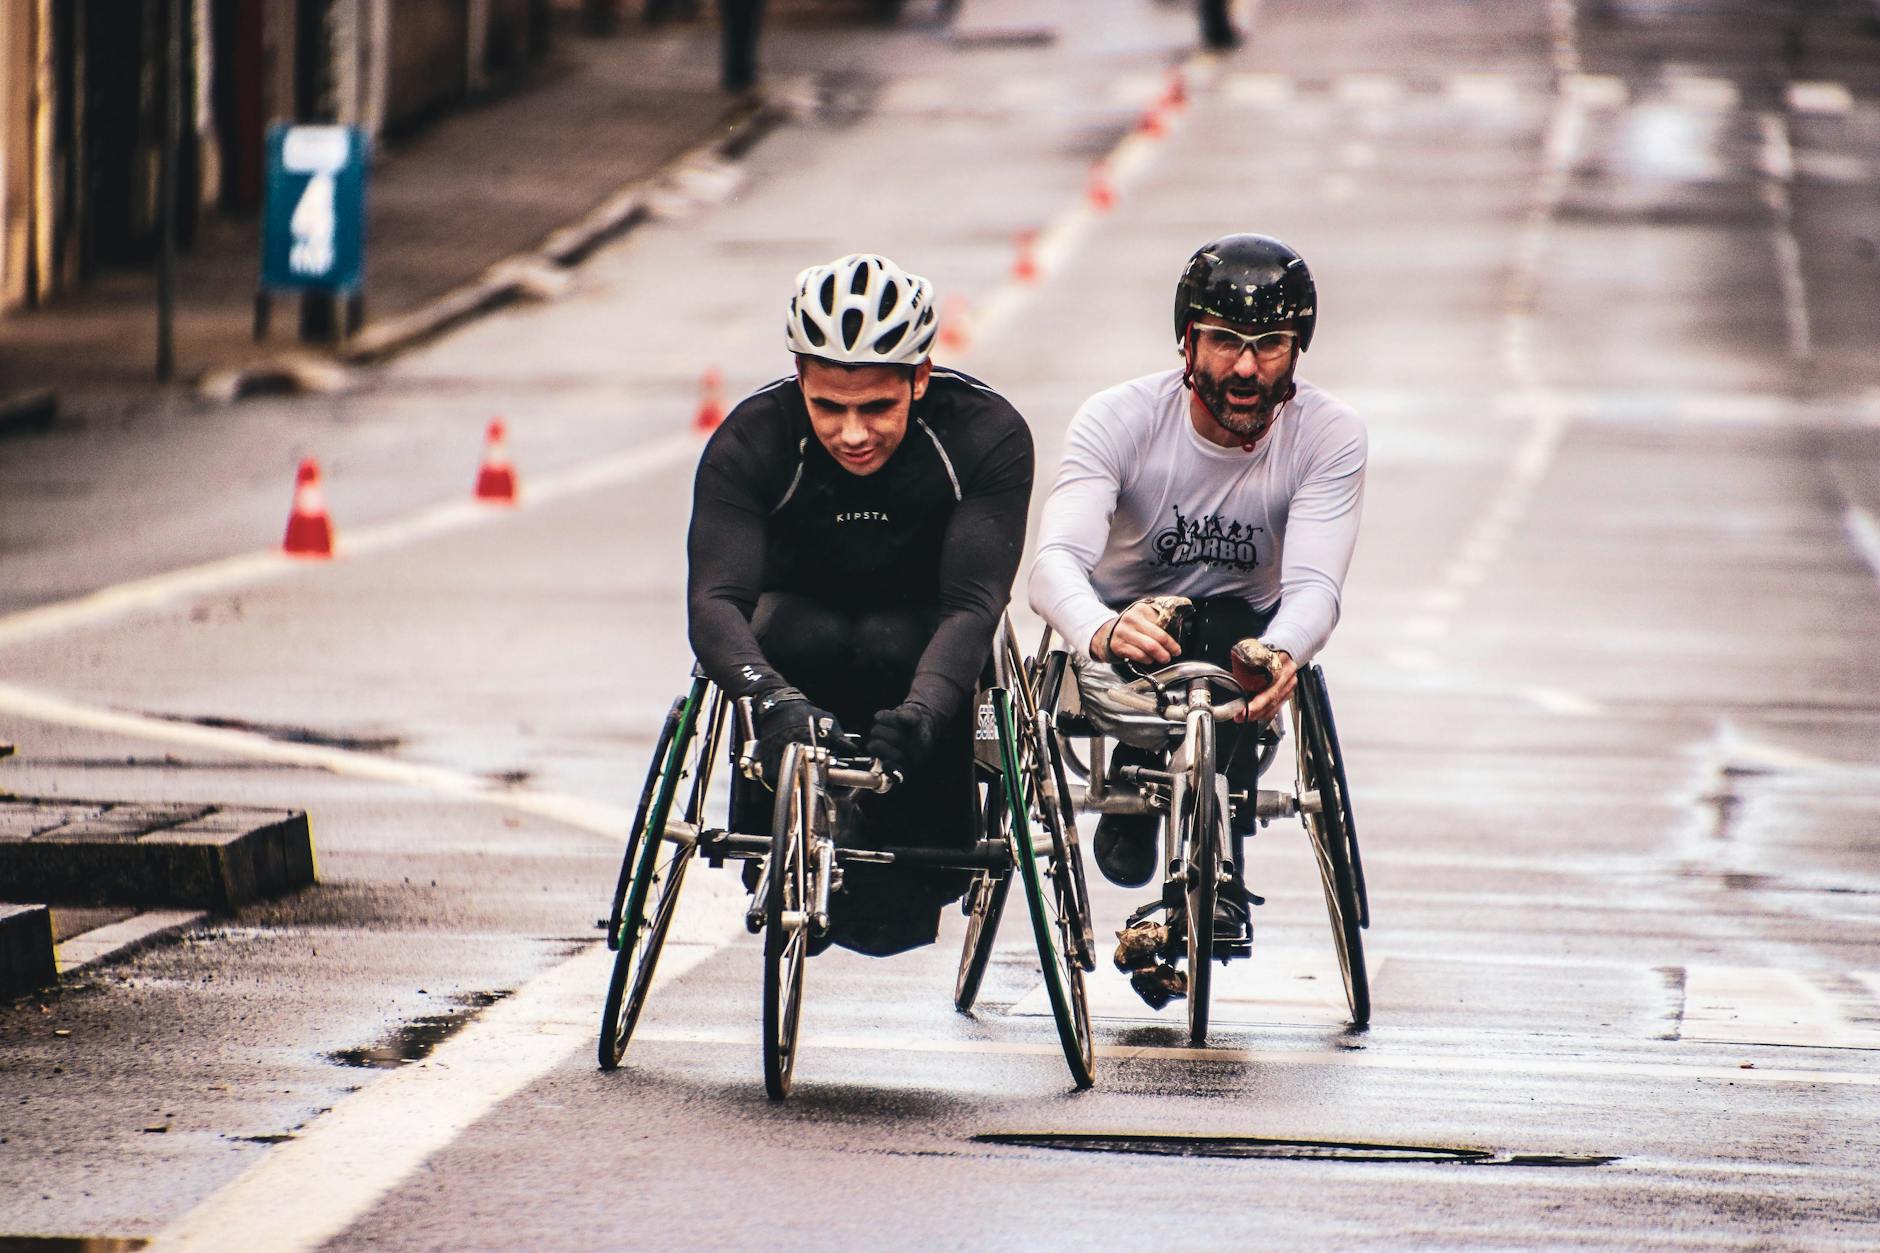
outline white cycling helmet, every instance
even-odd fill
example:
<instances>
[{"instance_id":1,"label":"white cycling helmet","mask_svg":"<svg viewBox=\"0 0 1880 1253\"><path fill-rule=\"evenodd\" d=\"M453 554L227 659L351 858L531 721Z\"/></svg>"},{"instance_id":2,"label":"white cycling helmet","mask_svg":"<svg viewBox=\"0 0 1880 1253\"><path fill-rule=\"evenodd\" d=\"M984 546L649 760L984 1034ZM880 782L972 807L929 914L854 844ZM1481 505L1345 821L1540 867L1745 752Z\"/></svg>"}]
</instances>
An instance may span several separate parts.
<instances>
[{"instance_id":1,"label":"white cycling helmet","mask_svg":"<svg viewBox=\"0 0 1880 1253\"><path fill-rule=\"evenodd\" d=\"M797 290L790 303L786 337L790 352L850 365L918 365L928 359L937 333L937 317L928 280L907 273L889 259L875 254L858 253L845 256L827 265L807 267L797 277Z\"/></svg>"}]
</instances>

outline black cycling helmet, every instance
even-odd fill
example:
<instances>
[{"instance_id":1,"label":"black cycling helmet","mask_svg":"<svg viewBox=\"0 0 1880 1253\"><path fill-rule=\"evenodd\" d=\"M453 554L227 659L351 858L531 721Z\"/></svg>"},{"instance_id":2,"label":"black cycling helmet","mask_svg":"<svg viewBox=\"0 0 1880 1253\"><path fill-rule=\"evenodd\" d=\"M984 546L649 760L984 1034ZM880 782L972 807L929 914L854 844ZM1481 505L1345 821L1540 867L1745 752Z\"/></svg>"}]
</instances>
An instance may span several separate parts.
<instances>
[{"instance_id":1,"label":"black cycling helmet","mask_svg":"<svg viewBox=\"0 0 1880 1253\"><path fill-rule=\"evenodd\" d=\"M1316 319L1316 288L1306 262L1291 247L1271 237L1251 233L1228 235L1204 245L1193 254L1179 278L1174 305L1174 321L1178 339L1186 344L1188 326L1197 316L1212 315L1237 324L1256 325L1290 319L1295 323L1301 352L1309 348Z\"/></svg>"}]
</instances>

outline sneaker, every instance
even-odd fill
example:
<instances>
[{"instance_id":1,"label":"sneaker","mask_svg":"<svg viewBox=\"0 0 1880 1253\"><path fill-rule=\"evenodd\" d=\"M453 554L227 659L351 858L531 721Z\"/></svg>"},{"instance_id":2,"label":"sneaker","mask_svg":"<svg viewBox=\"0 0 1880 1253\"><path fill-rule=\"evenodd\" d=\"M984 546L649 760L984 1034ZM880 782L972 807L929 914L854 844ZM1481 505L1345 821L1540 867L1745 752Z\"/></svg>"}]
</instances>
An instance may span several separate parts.
<instances>
[{"instance_id":1,"label":"sneaker","mask_svg":"<svg viewBox=\"0 0 1880 1253\"><path fill-rule=\"evenodd\" d=\"M1105 814L1100 817L1094 836L1095 859L1099 869L1108 881L1119 886L1132 888L1146 885L1154 874L1157 862L1157 839L1160 817L1154 814Z\"/></svg>"}]
</instances>

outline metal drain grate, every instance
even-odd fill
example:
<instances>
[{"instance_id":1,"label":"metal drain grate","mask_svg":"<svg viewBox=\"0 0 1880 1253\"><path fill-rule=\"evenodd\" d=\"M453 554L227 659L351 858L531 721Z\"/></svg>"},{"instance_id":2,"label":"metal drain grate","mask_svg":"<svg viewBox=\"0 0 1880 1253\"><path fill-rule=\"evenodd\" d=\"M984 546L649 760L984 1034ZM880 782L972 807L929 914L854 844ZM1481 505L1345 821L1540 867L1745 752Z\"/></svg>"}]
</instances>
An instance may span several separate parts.
<instances>
[{"instance_id":1,"label":"metal drain grate","mask_svg":"<svg viewBox=\"0 0 1880 1253\"><path fill-rule=\"evenodd\" d=\"M986 1133L973 1136L974 1142L1061 1150L1183 1157L1368 1162L1416 1162L1485 1165L1570 1167L1603 1165L1618 1160L1616 1156L1510 1153L1469 1147L1387 1144L1355 1141L1278 1139L1263 1137L1190 1134L1080 1133Z\"/></svg>"}]
</instances>

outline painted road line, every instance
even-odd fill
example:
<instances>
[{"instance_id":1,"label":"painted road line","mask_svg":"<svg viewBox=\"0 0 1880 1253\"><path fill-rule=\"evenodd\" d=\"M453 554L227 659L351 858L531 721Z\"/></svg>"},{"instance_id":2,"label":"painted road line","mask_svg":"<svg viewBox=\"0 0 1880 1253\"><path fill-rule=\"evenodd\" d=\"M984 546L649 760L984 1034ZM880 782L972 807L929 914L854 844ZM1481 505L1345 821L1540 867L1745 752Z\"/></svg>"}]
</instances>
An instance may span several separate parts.
<instances>
[{"instance_id":1,"label":"painted road line","mask_svg":"<svg viewBox=\"0 0 1880 1253\"><path fill-rule=\"evenodd\" d=\"M970 319L970 344L977 345L996 339L1033 298L1041 285L1079 251L1105 213L1092 208L1083 193L1036 233L1031 247L1037 275L1028 281L1010 280L995 290ZM1119 194L1139 180L1162 150L1166 139L1132 130L1101 160L1114 190ZM1190 57L1177 70L1192 86L1213 80L1214 64L1204 53ZM1180 126L1184 111L1165 111L1162 122L1171 130ZM960 357L969 360L974 352L970 346Z\"/></svg>"},{"instance_id":2,"label":"painted road line","mask_svg":"<svg viewBox=\"0 0 1880 1253\"><path fill-rule=\"evenodd\" d=\"M1736 108L1740 102L1741 92L1733 81L1716 77L1673 75L1667 85L1667 95L1679 106L1708 111L1726 111Z\"/></svg>"},{"instance_id":3,"label":"painted road line","mask_svg":"<svg viewBox=\"0 0 1880 1253\"><path fill-rule=\"evenodd\" d=\"M1762 140L1759 158L1764 177L1760 193L1772 216L1771 239L1777 262L1777 276L1782 293L1791 357L1803 361L1812 355L1812 338L1806 283L1802 267L1801 252L1794 230L1790 189L1794 176L1794 162L1787 115L1766 111L1757 117Z\"/></svg>"},{"instance_id":4,"label":"painted road line","mask_svg":"<svg viewBox=\"0 0 1880 1253\"><path fill-rule=\"evenodd\" d=\"M1319 946L1259 945L1257 961L1232 963L1214 970L1209 1019L1218 1027L1282 1027L1308 1030L1345 1027L1348 1017L1340 971L1331 944ZM1086 978L1087 1003L1091 1017L1108 1023L1140 1026L1167 1023L1170 1018L1149 1008L1130 987L1126 976L1105 966ZM1005 1011L1009 1017L1049 1019L1052 1013L1042 981ZM1374 987L1383 961L1374 957L1369 967Z\"/></svg>"},{"instance_id":5,"label":"painted road line","mask_svg":"<svg viewBox=\"0 0 1880 1253\"><path fill-rule=\"evenodd\" d=\"M1788 107L1797 113L1846 114L1852 110L1854 101L1850 90L1843 83L1830 81L1800 81L1789 84L1786 96Z\"/></svg>"},{"instance_id":6,"label":"painted road line","mask_svg":"<svg viewBox=\"0 0 1880 1253\"><path fill-rule=\"evenodd\" d=\"M347 530L339 550L341 557L362 555L481 525L579 493L653 476L697 455L700 439L689 432L664 438L625 452L592 460L572 469L533 478L518 506L495 509L462 500L436 505L392 521ZM80 597L0 617L0 648L172 604L187 597L270 581L310 570L330 568L324 563L314 564L271 551L247 553L107 587Z\"/></svg>"},{"instance_id":7,"label":"painted road line","mask_svg":"<svg viewBox=\"0 0 1880 1253\"><path fill-rule=\"evenodd\" d=\"M1313 1066L1345 1070L1555 1078L1581 1078L1604 1081L1632 1080L1725 1082L1737 1086L1800 1085L1880 1088L1880 1071L1839 1069L1773 1068L1700 1062L1600 1060L1551 1054L1470 1054L1411 1051L1377 1041L1375 1027L1365 1049L1279 1049L1096 1044L1096 1057L1109 1062L1149 1061L1240 1065L1271 1071L1286 1067ZM799 1052L838 1051L1060 1057L1062 1047L1054 1040L920 1039L875 1032L863 1035L818 1034L806 1029L800 1041ZM761 1037L754 1031L682 1031L647 1029L636 1034L637 1042L758 1049ZM1180 1029L1171 1020L1170 1035Z\"/></svg>"},{"instance_id":8,"label":"painted road line","mask_svg":"<svg viewBox=\"0 0 1880 1253\"><path fill-rule=\"evenodd\" d=\"M596 1044L600 1004L614 955L598 943L524 984L419 1063L406 1066L344 1098L290 1142L270 1149L249 1169L151 1241L151 1250L267 1249L279 1253L313 1249L343 1231L441 1149L507 1098ZM649 998L715 954L742 926L742 895L699 891L694 887L666 945ZM692 909L710 899L711 909Z\"/></svg>"},{"instance_id":9,"label":"painted road line","mask_svg":"<svg viewBox=\"0 0 1880 1253\"><path fill-rule=\"evenodd\" d=\"M1857 505L1849 504L1844 511L1843 523L1850 542L1876 577L1880 581L1880 522L1871 511Z\"/></svg>"},{"instance_id":10,"label":"painted road line","mask_svg":"<svg viewBox=\"0 0 1880 1253\"><path fill-rule=\"evenodd\" d=\"M405 762L374 754L325 746L278 741L257 733L183 723L132 713L102 709L0 682L0 711L40 722L186 747L293 767L320 770L343 777L398 785L547 818L624 842L631 823L630 810L604 802L563 794L527 791L443 767Z\"/></svg>"},{"instance_id":11,"label":"painted road line","mask_svg":"<svg viewBox=\"0 0 1880 1253\"><path fill-rule=\"evenodd\" d=\"M1498 110L1514 107L1519 95L1518 85L1508 76L1497 74L1475 73L1452 74L1444 81L1444 95L1457 104Z\"/></svg>"},{"instance_id":12,"label":"painted road line","mask_svg":"<svg viewBox=\"0 0 1880 1253\"><path fill-rule=\"evenodd\" d=\"M1575 74L1566 84L1567 93L1585 108L1612 109L1624 107L1629 99L1629 90L1624 80L1618 76L1589 74Z\"/></svg>"},{"instance_id":13,"label":"painted road line","mask_svg":"<svg viewBox=\"0 0 1880 1253\"><path fill-rule=\"evenodd\" d=\"M59 974L63 976L129 953L197 925L208 916L203 911L146 911L123 920L76 935L56 945L55 960Z\"/></svg>"},{"instance_id":14,"label":"painted road line","mask_svg":"<svg viewBox=\"0 0 1880 1253\"><path fill-rule=\"evenodd\" d=\"M1288 103L1294 98L1294 83L1288 76L1269 73L1236 73L1225 76L1222 81L1225 98L1232 104L1243 105L1276 106Z\"/></svg>"},{"instance_id":15,"label":"painted road line","mask_svg":"<svg viewBox=\"0 0 1880 1253\"><path fill-rule=\"evenodd\" d=\"M1378 105L1390 105L1400 100L1404 93L1403 84L1395 78L1387 75L1354 73L1340 76L1333 85L1333 94L1338 101L1345 104Z\"/></svg>"},{"instance_id":16,"label":"painted road line","mask_svg":"<svg viewBox=\"0 0 1880 1253\"><path fill-rule=\"evenodd\" d=\"M1874 1049L1880 1047L1880 1030L1852 1022L1833 998L1802 973L1787 969L1709 966L1692 966L1685 968L1685 992L1679 1039L1697 1042Z\"/></svg>"}]
</instances>

